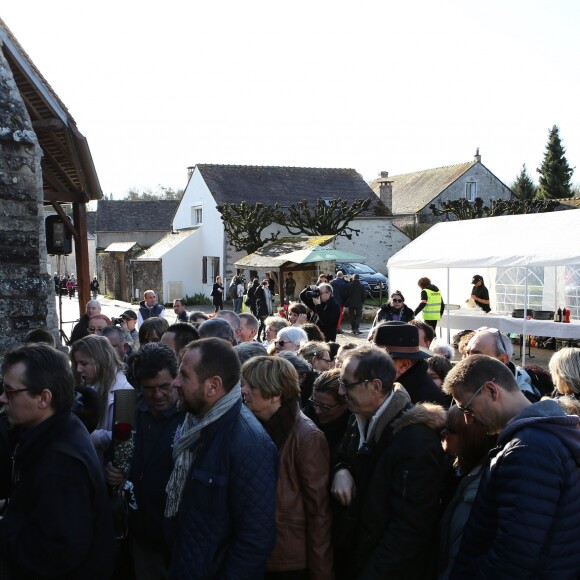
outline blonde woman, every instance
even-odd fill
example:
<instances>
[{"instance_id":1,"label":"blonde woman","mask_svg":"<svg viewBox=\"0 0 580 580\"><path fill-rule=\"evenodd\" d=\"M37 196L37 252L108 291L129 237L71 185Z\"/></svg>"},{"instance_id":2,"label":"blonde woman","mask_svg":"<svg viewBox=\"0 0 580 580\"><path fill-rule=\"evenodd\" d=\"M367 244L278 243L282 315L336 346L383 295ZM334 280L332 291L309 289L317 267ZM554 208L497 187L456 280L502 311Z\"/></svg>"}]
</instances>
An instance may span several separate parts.
<instances>
[{"instance_id":1,"label":"blonde woman","mask_svg":"<svg viewBox=\"0 0 580 580\"><path fill-rule=\"evenodd\" d=\"M108 339L97 335L90 335L74 342L71 348L70 357L73 370L78 380L96 391L99 398L97 428L90 434L93 444L103 464L103 455L110 447L112 440L113 414L114 408L114 392L123 389L133 389L123 373L124 365L120 360Z\"/></svg>"},{"instance_id":2,"label":"blonde woman","mask_svg":"<svg viewBox=\"0 0 580 580\"><path fill-rule=\"evenodd\" d=\"M572 396L576 398L580 398L580 348L564 348L554 353L551 358L549 364L549 370L553 381L559 394Z\"/></svg>"},{"instance_id":3,"label":"blonde woman","mask_svg":"<svg viewBox=\"0 0 580 580\"><path fill-rule=\"evenodd\" d=\"M274 580L283 578L321 580L332 578L331 518L328 483L330 462L328 445L324 435L299 409L298 400L300 393L298 375L292 364L280 357L258 356L247 361L241 368L243 398L245 403L262 424L278 448L280 455L280 468L276 501L276 544L267 563L266 580Z\"/></svg>"},{"instance_id":4,"label":"blonde woman","mask_svg":"<svg viewBox=\"0 0 580 580\"><path fill-rule=\"evenodd\" d=\"M330 348L327 343L314 341L309 341L302 345L298 352L299 356L300 356L310 363L313 369L323 372L330 370L332 367L333 362L331 357Z\"/></svg>"}]
</instances>

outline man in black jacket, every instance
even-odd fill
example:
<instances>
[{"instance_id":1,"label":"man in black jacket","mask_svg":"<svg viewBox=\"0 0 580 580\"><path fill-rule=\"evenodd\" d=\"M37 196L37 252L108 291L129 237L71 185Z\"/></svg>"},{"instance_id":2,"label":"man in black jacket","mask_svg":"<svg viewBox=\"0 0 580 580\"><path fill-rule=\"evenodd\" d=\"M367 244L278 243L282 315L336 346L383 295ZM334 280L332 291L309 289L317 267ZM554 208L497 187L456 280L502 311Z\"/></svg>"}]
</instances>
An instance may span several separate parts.
<instances>
[{"instance_id":1,"label":"man in black jacket","mask_svg":"<svg viewBox=\"0 0 580 580\"><path fill-rule=\"evenodd\" d=\"M340 308L333 298L333 289L331 285L327 283L322 283L313 291L311 286L307 286L300 294L300 298L308 307L314 311L318 319L316 323L324 335L327 342L335 341L336 339L338 324L340 317ZM319 295L314 297L308 296L308 292L315 292L318 290Z\"/></svg>"},{"instance_id":2,"label":"man in black jacket","mask_svg":"<svg viewBox=\"0 0 580 580\"><path fill-rule=\"evenodd\" d=\"M130 503L129 522L129 534L136 578L156 577L163 578L167 576L171 559L171 550L162 533L166 497L165 489L173 468L172 447L176 431L185 418L185 411L177 411L178 394L171 384L177 375L178 363L174 351L165 344L150 343L143 346L134 356L132 366L137 385L144 396L137 405L135 427L135 449L128 477L128 486L134 498ZM106 468L107 479L110 485L119 485L123 483L126 474L109 463Z\"/></svg>"},{"instance_id":3,"label":"man in black jacket","mask_svg":"<svg viewBox=\"0 0 580 580\"><path fill-rule=\"evenodd\" d=\"M355 274L352 281L346 286L344 303L348 306L350 316L352 333L355 335L361 334L360 329L360 323L362 319L362 314L364 302L366 298L366 291L360 280L360 276Z\"/></svg>"},{"instance_id":4,"label":"man in black jacket","mask_svg":"<svg viewBox=\"0 0 580 580\"><path fill-rule=\"evenodd\" d=\"M406 390L409 394L413 403L426 402L436 403L448 408L450 400L427 373L428 367L426 360L432 356L430 352L422 350L419 346L419 333L417 327L406 323L392 321L383 323L376 327L373 338L374 345L386 350L393 360L396 370L396 379Z\"/></svg>"},{"instance_id":5,"label":"man in black jacket","mask_svg":"<svg viewBox=\"0 0 580 580\"><path fill-rule=\"evenodd\" d=\"M13 456L12 487L8 508L0 524L0 562L8 566L10 578L26 579L46 578L100 580L110 577L113 570L115 545L110 505L100 464L88 433L78 418L70 412L74 397L74 380L67 356L46 344L30 344L9 352L2 361L3 389L0 401L5 406L9 422L19 429L19 441Z\"/></svg>"},{"instance_id":6,"label":"man in black jacket","mask_svg":"<svg viewBox=\"0 0 580 580\"><path fill-rule=\"evenodd\" d=\"M377 348L365 346L349 351L341 369L339 394L345 397L354 417L344 438L333 480L332 493L344 509L336 518L336 568L339 578L395 578L399 580L411 580L428 577L429 555L433 547L439 511L440 490L446 471L446 464L440 441L440 432L446 421L445 411L439 407L414 406L404 387L394 384L396 370L389 356Z\"/></svg>"}]
</instances>

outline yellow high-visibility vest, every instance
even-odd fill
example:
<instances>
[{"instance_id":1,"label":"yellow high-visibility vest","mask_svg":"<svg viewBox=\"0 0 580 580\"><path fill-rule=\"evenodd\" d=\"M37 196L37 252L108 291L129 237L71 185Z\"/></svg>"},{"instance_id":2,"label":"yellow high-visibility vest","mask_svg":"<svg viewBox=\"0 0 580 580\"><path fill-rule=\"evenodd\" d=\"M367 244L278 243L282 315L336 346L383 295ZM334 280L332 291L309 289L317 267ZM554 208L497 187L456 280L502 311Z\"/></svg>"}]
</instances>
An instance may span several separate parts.
<instances>
[{"instance_id":1,"label":"yellow high-visibility vest","mask_svg":"<svg viewBox=\"0 0 580 580\"><path fill-rule=\"evenodd\" d=\"M422 315L424 320L441 320L441 292L428 289L423 289L427 294L427 301L425 306L422 311Z\"/></svg>"}]
</instances>

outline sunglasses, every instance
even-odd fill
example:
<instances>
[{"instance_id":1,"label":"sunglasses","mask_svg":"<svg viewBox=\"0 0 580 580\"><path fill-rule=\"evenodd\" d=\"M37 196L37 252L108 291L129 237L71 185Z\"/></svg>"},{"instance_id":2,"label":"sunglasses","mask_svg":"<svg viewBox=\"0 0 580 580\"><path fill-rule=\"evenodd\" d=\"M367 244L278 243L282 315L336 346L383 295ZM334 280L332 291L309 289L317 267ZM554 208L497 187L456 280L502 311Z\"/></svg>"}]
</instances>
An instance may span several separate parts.
<instances>
[{"instance_id":1,"label":"sunglasses","mask_svg":"<svg viewBox=\"0 0 580 580\"><path fill-rule=\"evenodd\" d=\"M391 298L392 302L398 303L402 303L404 301L401 299L395 298Z\"/></svg>"},{"instance_id":2,"label":"sunglasses","mask_svg":"<svg viewBox=\"0 0 580 580\"><path fill-rule=\"evenodd\" d=\"M275 341L274 344L279 346L282 348L287 344L293 344L292 341L284 340L277 340L279 341Z\"/></svg>"},{"instance_id":3,"label":"sunglasses","mask_svg":"<svg viewBox=\"0 0 580 580\"><path fill-rule=\"evenodd\" d=\"M496 334L499 336L500 342L502 346L504 353L507 354L508 352L503 336L500 330L496 328L485 327L481 327L476 330L476 332L483 331L485 331Z\"/></svg>"}]
</instances>

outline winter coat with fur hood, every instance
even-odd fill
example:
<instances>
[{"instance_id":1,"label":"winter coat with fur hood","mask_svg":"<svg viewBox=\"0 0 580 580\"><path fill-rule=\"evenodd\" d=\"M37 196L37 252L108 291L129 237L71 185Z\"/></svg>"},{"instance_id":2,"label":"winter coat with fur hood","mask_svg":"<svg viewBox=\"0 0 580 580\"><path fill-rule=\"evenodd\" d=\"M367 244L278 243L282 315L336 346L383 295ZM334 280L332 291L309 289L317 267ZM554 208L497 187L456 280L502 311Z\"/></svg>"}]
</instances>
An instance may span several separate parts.
<instances>
[{"instance_id":1,"label":"winter coat with fur hood","mask_svg":"<svg viewBox=\"0 0 580 580\"><path fill-rule=\"evenodd\" d=\"M356 497L338 522L336 551L347 555L347 561L341 564L349 568L349 577L364 579L395 578L399 580L425 578L431 570L437 521L439 516L441 490L448 467L440 441L440 433L446 422L446 411L439 405L426 403L413 406L409 394L400 384L396 383L392 394L387 403L377 411L369 439L360 446L362 418L355 415L345 436L337 469L346 468L350 470L356 483Z\"/></svg>"}]
</instances>

